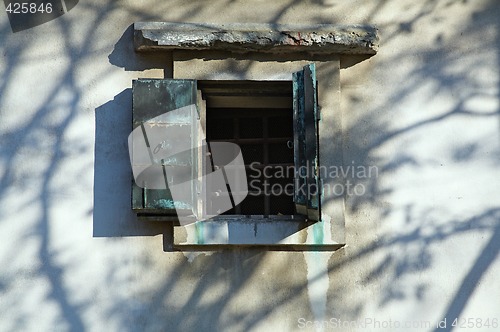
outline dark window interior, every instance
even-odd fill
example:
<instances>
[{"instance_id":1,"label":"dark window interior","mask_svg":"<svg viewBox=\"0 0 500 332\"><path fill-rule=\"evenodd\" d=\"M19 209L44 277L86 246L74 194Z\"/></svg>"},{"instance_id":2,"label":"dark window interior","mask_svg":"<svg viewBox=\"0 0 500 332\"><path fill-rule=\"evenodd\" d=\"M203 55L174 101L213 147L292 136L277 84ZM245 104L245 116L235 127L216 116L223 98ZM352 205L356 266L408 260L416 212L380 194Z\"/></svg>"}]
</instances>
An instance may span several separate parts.
<instances>
[{"instance_id":1,"label":"dark window interior","mask_svg":"<svg viewBox=\"0 0 500 332\"><path fill-rule=\"evenodd\" d=\"M245 103L245 107L239 103L238 107L218 107L217 103L207 102L206 115L206 137L208 142L233 142L240 146L246 167L249 193L247 197L239 205L223 214L236 215L294 215L293 188L293 111L291 107L291 83L285 86L283 82L279 82L284 88L278 91L276 85L254 86L246 90L239 88L239 93L247 98L252 95L252 90L257 100L264 94L266 98L260 98L258 107L252 107L252 103ZM266 107L262 100L273 100L273 91L280 98L286 97L290 102L283 105L270 102L271 107ZM273 177L265 177L262 171L265 167L272 175L279 169L284 171L283 176ZM236 93L226 86L227 94L234 98ZM259 163L251 167L250 165L255 162ZM218 97L222 94L219 89ZM286 187L288 192L283 191ZM269 87L268 92L265 87ZM255 170L260 168L260 172Z\"/></svg>"}]
</instances>

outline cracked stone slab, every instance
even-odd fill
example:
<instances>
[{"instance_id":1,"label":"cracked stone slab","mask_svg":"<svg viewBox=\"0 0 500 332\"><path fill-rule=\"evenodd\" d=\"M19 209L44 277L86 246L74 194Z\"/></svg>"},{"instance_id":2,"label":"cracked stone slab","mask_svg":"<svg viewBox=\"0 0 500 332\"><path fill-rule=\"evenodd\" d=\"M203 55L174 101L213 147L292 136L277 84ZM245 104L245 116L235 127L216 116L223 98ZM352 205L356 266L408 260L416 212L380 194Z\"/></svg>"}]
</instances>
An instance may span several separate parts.
<instances>
[{"instance_id":1,"label":"cracked stone slab","mask_svg":"<svg viewBox=\"0 0 500 332\"><path fill-rule=\"evenodd\" d=\"M136 51L204 50L226 51L238 53L257 52L276 54L284 54L298 52L306 52L312 54L359 54L372 55L376 54L378 46L378 31L376 27L367 25L337 25L329 24L307 25L249 24L236 23L224 24L181 23L159 22L136 22L134 26L134 44Z\"/></svg>"}]
</instances>

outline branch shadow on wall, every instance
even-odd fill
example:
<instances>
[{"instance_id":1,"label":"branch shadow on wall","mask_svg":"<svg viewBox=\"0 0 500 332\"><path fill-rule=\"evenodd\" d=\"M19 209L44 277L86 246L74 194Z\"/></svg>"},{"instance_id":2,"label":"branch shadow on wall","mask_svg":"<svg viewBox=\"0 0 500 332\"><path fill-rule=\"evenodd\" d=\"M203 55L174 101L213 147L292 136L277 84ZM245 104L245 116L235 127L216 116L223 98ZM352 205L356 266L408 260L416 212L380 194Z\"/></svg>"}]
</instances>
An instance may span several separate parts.
<instances>
[{"instance_id":1,"label":"branch shadow on wall","mask_svg":"<svg viewBox=\"0 0 500 332\"><path fill-rule=\"evenodd\" d=\"M95 136L94 187L93 237L147 236L162 234L172 230L168 223L152 222L141 222L131 210L131 190L133 181L128 150L128 136L132 130L132 115L131 111L132 91L129 87L117 95L113 99L95 109Z\"/></svg>"},{"instance_id":2,"label":"branch shadow on wall","mask_svg":"<svg viewBox=\"0 0 500 332\"><path fill-rule=\"evenodd\" d=\"M396 212L388 197L401 188L383 183L393 174L400 172L411 172L415 177L424 167L435 168L434 173L439 174L439 161L448 158L465 168L477 159L488 155L489 166L498 165L500 150L496 139L479 139L459 144L449 144L449 156L432 156L426 159L426 152L418 154L410 148L414 142L407 139L414 133L432 132L439 125L446 132L460 120L461 124L490 119L500 121L500 110L496 107L487 109L474 107L474 101L482 98L495 100L498 106L498 88L493 92L486 90L480 77L470 73L480 72L485 64L478 60L465 67L464 62L475 58L478 54L462 48L460 52L443 43L443 34L436 31L437 35L428 47L423 47L417 54L396 54L378 65L385 69L409 56L417 56L420 60L413 67L408 80L403 80L380 106L373 106L368 115L352 123L347 130L349 134L346 146L355 165L378 165L381 177L360 181L367 189L365 195L348 197L347 207L352 215L361 216L364 209L375 207L381 214L364 220L370 221L375 219L377 224ZM350 270L349 266L370 266L370 262L378 262L368 269L367 274L352 279L352 284L337 287L333 292L338 298L350 298L358 282L365 287L377 287L380 295L375 301L376 305L383 307L406 301L425 302L428 291L437 286L425 279L417 282L409 287L407 280L423 273L431 273L432 269L438 269L436 249L431 247L451 240L456 241L460 236L481 232L487 239L463 276L457 276L459 286L444 299L441 317L452 321L461 316L484 276L498 257L500 249L500 206L486 207L469 217L460 219L452 218L453 212L449 210L445 220L437 211L446 207L431 206L425 211L415 211L425 205L414 202L406 206L404 228L377 234L377 238L333 263L329 269L332 276L341 275ZM400 105L416 104L413 98L414 92L432 83L436 100L444 95L453 96L453 103L441 106L442 111L425 118L394 128L395 106L402 115L410 117L415 114L404 113ZM492 1L471 15L472 19L452 37L448 36L448 44L459 38L485 34L493 27L498 27L498 15L500 8ZM392 39L408 33L436 10L437 1L415 5L423 7L418 15L403 24L407 29L396 29L394 33L382 37L385 44L391 44ZM331 306L334 316L353 320L361 318L367 306L363 301L355 301L351 306ZM497 28L494 42L483 42L495 50L496 58L500 60L500 36ZM380 148L389 146L393 151L391 159L379 153ZM352 96L352 110L356 110L356 102L364 101L362 97ZM418 111L425 115L427 101L423 100ZM471 4L450 2L446 6L467 6ZM449 190L449 195L453 197L453 189L442 186L439 191ZM402 149L393 148L400 144L408 141ZM440 144L440 137L435 137L436 144ZM380 12L383 3L374 12ZM351 225L360 221L351 219Z\"/></svg>"},{"instance_id":3,"label":"branch shadow on wall","mask_svg":"<svg viewBox=\"0 0 500 332\"><path fill-rule=\"evenodd\" d=\"M306 288L310 285L305 281L282 284L256 273L269 253L250 250L239 250L198 256L189 264L186 259L169 266L169 273L158 287L151 287L148 294L126 294L117 286L127 301L121 301L116 297L108 314L125 331L134 331L139 326L157 330L182 330L200 328L216 330L240 326L242 331L258 327L275 312L282 310L288 304L303 306L304 314L308 315ZM382 253L382 257L358 283L334 285L329 306L344 319L361 317L366 302L360 299L351 307L339 308L335 299L348 298L361 288L371 284L380 287L380 297L373 302L382 307L415 296L420 302L425 299L427 289L433 285L421 284L409 287L402 280L408 275L424 272L432 268L436 263L430 246L463 234L479 231L489 235L477 257L462 277L458 287L451 293L442 314L443 318L460 316L474 291L481 285L481 279L498 257L500 244L499 207L486 209L471 217L447 221L449 225L433 226L433 211L429 210L421 215L413 211L413 206L408 206L406 213L407 222L419 225L412 232L387 234L346 256L344 260L335 258L330 261L330 272L333 280L342 271L352 271L356 263L364 265L372 261L377 254ZM67 87L72 91L72 97L61 122L54 126L44 123L51 113L50 103L39 109L30 121L17 132L2 134L3 144L19 144L19 148L14 148L0 155L8 167L0 182L0 199L14 180L17 152L31 141L28 134L48 130L55 133L57 143L50 152L55 156L43 174L44 179L35 201L40 204L42 212L36 222L37 228L28 236L36 235L41 244L35 255L41 263L40 275L48 280L50 290L44 302L56 302L62 315L57 319L69 325L72 330L84 330L86 326L82 313L93 300L91 296L79 302L72 297L72 291L65 283L68 267L59 263L54 257L57 253L51 245L52 208L57 204L51 182L65 154L61 146L66 130L77 112L80 96L72 69L76 67L79 54L69 42L70 38L65 35L70 61L67 73L49 96L48 101ZM127 138L131 128L131 90L127 89L96 109L95 119L94 202L93 231L95 237L150 236L164 233L163 225L144 224L137 221L130 208L130 184L132 180L128 159ZM379 164L385 172L395 171L405 166L419 167L422 161L408 150L388 160L378 159L374 152L378 146L394 140L413 130L459 116L477 116L465 113L464 102L459 101L449 114L399 130L392 131L376 117L359 121L352 133L365 131L364 123L371 121L375 126L369 128L379 135L369 145L357 140L352 148L359 151L357 163L363 165ZM394 92L394 99L385 103L381 109L402 101L410 90L424 83L431 77L437 77L441 87L447 87L453 90L456 84L467 84L459 77L452 77L426 66L440 55L432 51L422 52L424 66L416 68L409 89L402 88ZM367 185L371 192L363 200L353 201L351 208L359 211L367 204L380 205L392 188L382 188L377 179ZM14 68L21 66L21 50L14 49L7 51L5 77L12 81ZM108 61L127 70L140 70L149 66L111 54ZM267 296L256 306L232 302L243 292L262 293ZM459 151L452 151L458 162L474 159L477 143L471 142ZM295 272L293 262L300 262L300 253L288 253L283 259L282 277ZM486 22L497 28L498 7L492 2L480 15L487 15ZM119 280L113 269L127 269L126 265L109 267L111 277L106 283L119 285ZM130 44L129 37L122 37L117 44L119 48ZM0 291L14 281L6 278L0 281ZM404 248L417 247L412 254L404 253ZM175 260L167 253L164 260L169 264ZM500 42L497 36L495 47L499 56ZM6 89L6 82L0 82L0 92ZM146 260L140 262L146 270L149 264ZM28 316L21 313L17 319L25 320ZM497 112L486 116L500 118ZM62 31L70 31L69 27L63 24ZM414 23L404 22L408 30ZM475 22L471 22L471 29L478 28ZM390 205L386 210L387 215L392 212ZM438 59L439 68L445 59ZM121 52L129 53L130 49Z\"/></svg>"}]
</instances>

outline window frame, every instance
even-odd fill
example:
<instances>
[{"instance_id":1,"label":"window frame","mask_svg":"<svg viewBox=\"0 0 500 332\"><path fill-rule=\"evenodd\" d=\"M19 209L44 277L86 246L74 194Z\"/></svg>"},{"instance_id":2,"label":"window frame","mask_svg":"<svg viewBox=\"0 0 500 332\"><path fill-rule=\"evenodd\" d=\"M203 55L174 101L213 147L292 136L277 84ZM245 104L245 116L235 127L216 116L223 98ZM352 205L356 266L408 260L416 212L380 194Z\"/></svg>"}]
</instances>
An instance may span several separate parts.
<instances>
[{"instance_id":1,"label":"window frame","mask_svg":"<svg viewBox=\"0 0 500 332\"><path fill-rule=\"evenodd\" d=\"M297 179L298 172L296 172L293 180L294 186L294 193L293 198L296 208L294 214L285 216L279 215L242 215L235 214L226 216L255 219L263 218L269 220L275 219L284 220L306 220L321 221L320 204L320 196L318 184L318 174L317 170L319 154L318 142L319 144L317 121L319 121L316 91L316 83L314 69L314 64L304 67L300 76L304 78L304 85L301 84L297 85L297 79L298 73L290 73L291 79L290 83L292 87L292 96L288 98L292 104L293 120L293 137L294 143L298 142L298 134L296 131L298 121L307 125L307 113L303 116L297 117L297 109L300 107L305 110L303 105L299 105L298 95L303 95L302 101L307 100L306 91L307 93L306 81L304 73L309 69L309 74L313 80L309 82L313 91L312 99L313 109L309 110L309 121L315 121L311 124L314 131L312 134L313 138L316 167L312 172L316 171L316 190L318 203L317 204L317 212L311 215L311 201L309 197L309 185L306 200L307 206L305 210L301 210L296 206L297 192L295 187L298 182ZM198 179L205 179L202 174L207 174L207 162L203 156L207 155L207 151L202 148L197 152L196 161L198 180L192 189L196 194L192 201L192 211L195 216L203 216L203 219L207 214L206 207L204 202L207 202L207 184ZM176 216L171 209L156 208L156 209L147 208L149 202L146 197L147 189L142 189L142 197L142 202L138 202L139 191L141 190L137 185L133 184L132 197L132 208L137 215L143 219L154 219L161 220L164 215L166 221L176 220ZM197 80L183 79L178 82L188 82L192 83L192 89L196 90L196 100L190 100L195 102L200 123L194 130L193 135L199 147L207 147L205 140L207 113L207 104L203 94L203 83L201 88ZM138 111L140 113L145 110L136 111L136 99L142 100L143 96L137 95L133 89L133 111L134 113L133 118L134 128L139 125L136 116ZM151 82L156 79L139 79L134 81L134 87L140 86L142 82ZM166 85L175 85L176 79L169 79L165 80L157 79L156 80L160 81L160 85L166 81ZM294 167L298 167L296 150L294 145ZM227 219L226 217L212 216L208 219L219 218ZM239 80L239 84L248 84L250 83ZM253 85L259 82L252 81ZM271 99L277 96L271 95ZM308 177L307 182L311 180ZM196 167L193 163L192 167ZM302 90L298 89L299 86Z\"/></svg>"}]
</instances>

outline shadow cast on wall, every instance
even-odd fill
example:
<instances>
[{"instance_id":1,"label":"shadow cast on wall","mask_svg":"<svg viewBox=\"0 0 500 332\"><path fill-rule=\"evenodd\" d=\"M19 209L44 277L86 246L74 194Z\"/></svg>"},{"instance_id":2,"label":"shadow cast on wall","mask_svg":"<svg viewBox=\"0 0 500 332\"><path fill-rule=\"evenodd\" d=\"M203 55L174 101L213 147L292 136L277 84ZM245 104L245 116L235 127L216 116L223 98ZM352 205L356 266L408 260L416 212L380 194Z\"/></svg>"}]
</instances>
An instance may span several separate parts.
<instances>
[{"instance_id":1,"label":"shadow cast on wall","mask_svg":"<svg viewBox=\"0 0 500 332\"><path fill-rule=\"evenodd\" d=\"M420 304L429 299L434 283L425 280L410 284L404 282L406 277L421 273L427 273L437 266L439 257L433 247L472 232L483 232L489 238L473 262L459 278L459 286L443 294L448 298L446 305L436 304L441 317L456 317L462 315L473 293L481 284L481 280L499 256L499 207L494 207L480 211L471 216L456 220L451 215L444 226L434 221L432 206L419 212L410 204L405 214L408 223L416 226L405 231L383 234L375 241L367 243L345 257L330 261L328 272L333 277L352 271L354 265L367 266L379 255L382 261L367 269L365 277L352 278L352 287L341 282L330 291L331 298L353 298L352 303L335 309L336 315L345 319L360 318L367 306L366 301L354 299L359 285L377 287L380 295L375 303L382 308L414 299ZM380 165L382 175L395 172L406 166L417 169L427 161L410 150L405 150L388 159L380 159L376 152L380 146L399 140L405 134L460 117L472 118L487 117L500 119L498 109L481 115L466 107L468 101L476 97L482 86L472 89L474 81L466 74L480 68L469 68L452 75L449 69L472 55L460 53L456 58L433 46L423 49L419 55L425 60L412 71L411 80L392 92L382 106L375 106L371 111L372 117L365 117L347 128L352 137L350 154L357 165ZM96 109L96 131L94 197L94 237L109 237L162 234L165 225L138 222L130 209L130 189L131 173L128 160L127 137L131 129L131 90L126 89L111 101ZM258 264L248 264L249 269L239 269L248 252L224 252L196 258L195 265L210 268L210 273L196 271L201 277L196 280L193 294L184 306L161 306L177 301L172 290L178 281L193 276L192 266L184 265L174 272L155 293L153 310L144 311L144 317L158 316L168 329L177 329L195 303L198 309L194 322L200 325L210 322L222 324L217 318L220 309L225 307L243 284L239 279L254 274ZM467 91L442 113L415 121L399 128L393 128L381 116L382 112L411 99L412 91L430 81L435 82L436 92L448 94ZM140 70L159 65L148 65L133 50L131 40L133 32L130 26L117 43L109 58L111 64L130 70ZM351 199L349 207L354 213L369 205L380 207L382 219L395 211L391 206L382 204L385 198L397 188L381 186L375 177L367 183L368 195ZM230 322L244 322L246 328L254 326L283 304L294 300L308 285L299 283L287 289L298 290L282 296L281 301L274 301L271 307L263 303L260 310L244 315L235 315ZM220 276L214 266L224 266L231 263L235 272L227 275L234 282L221 294L219 300L204 307L198 302L212 285L210 281ZM467 27L482 34L487 27L496 25L499 8L494 1L473 17L476 21L468 22ZM463 163L473 159L480 142L471 141L458 148L450 146L455 161ZM429 15L431 9L423 8L422 13L409 22L401 22L402 26L410 27ZM116 312L110 312L110 316L120 316L125 330L131 329L121 311L123 303L118 303ZM402 52L377 65L383 68L407 55ZM394 35L385 35L386 46L392 38L406 34L405 30L395 29ZM357 134L369 131L367 142L357 140ZM498 56L499 40L496 36L493 48ZM491 159L498 165L498 154ZM383 5L373 10L375 16ZM386 27L387 32L397 22ZM313 283L322 276L309 280ZM254 256L260 260L263 254ZM498 99L496 91L493 98Z\"/></svg>"},{"instance_id":2,"label":"shadow cast on wall","mask_svg":"<svg viewBox=\"0 0 500 332\"><path fill-rule=\"evenodd\" d=\"M109 63L115 66L126 69L124 71L140 71L152 69L163 69L165 77L172 77L172 57L171 53L139 53L135 52L133 43L134 35L133 25L129 25L123 34L114 46L113 51L109 54L108 59Z\"/></svg>"},{"instance_id":3,"label":"shadow cast on wall","mask_svg":"<svg viewBox=\"0 0 500 332\"><path fill-rule=\"evenodd\" d=\"M132 175L129 157L127 140L132 128L132 120L131 109L132 93L131 89L125 89L110 101L97 108L95 112L95 148L94 171L94 199L93 222L93 237L149 236L163 234L170 229L169 224L156 222L140 222L132 211L131 206L131 191Z\"/></svg>"}]
</instances>

